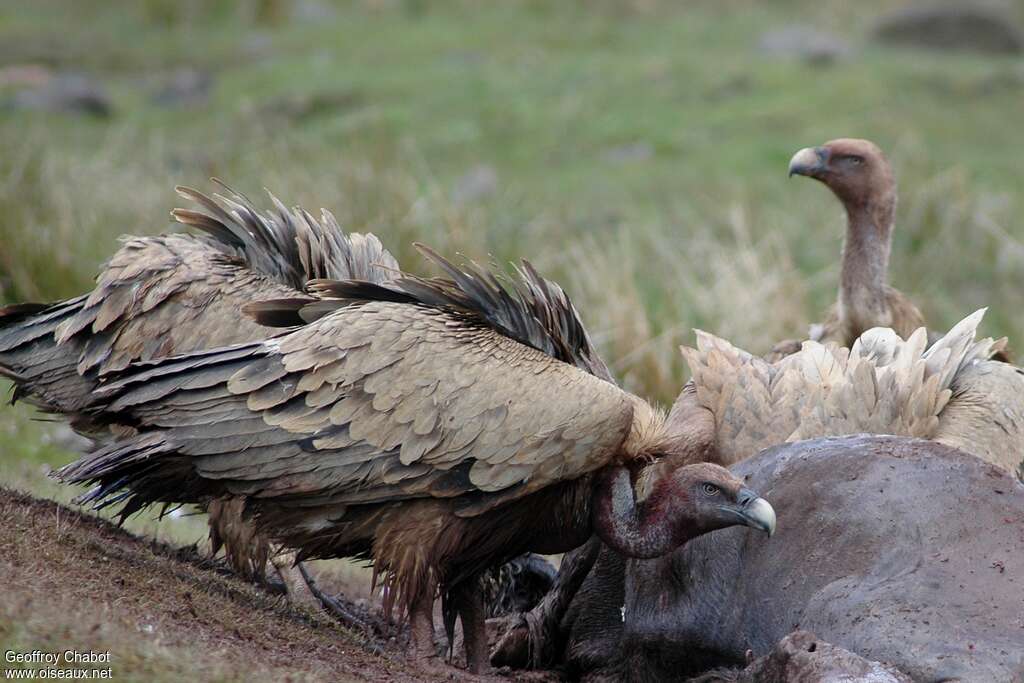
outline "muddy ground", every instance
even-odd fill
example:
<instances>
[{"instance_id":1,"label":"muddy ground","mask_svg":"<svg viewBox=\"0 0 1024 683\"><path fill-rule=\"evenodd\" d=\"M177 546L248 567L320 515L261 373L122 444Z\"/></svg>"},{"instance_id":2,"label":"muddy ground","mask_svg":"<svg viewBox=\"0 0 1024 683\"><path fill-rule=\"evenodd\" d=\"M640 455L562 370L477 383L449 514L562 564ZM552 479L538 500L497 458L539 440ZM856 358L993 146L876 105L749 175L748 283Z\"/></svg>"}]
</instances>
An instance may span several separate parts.
<instances>
[{"instance_id":1,"label":"muddy ground","mask_svg":"<svg viewBox=\"0 0 1024 683\"><path fill-rule=\"evenodd\" d=\"M111 652L110 668L116 680L197 680L362 681L517 680L507 676L472 677L454 670L428 671L405 659L401 633L384 640L378 652L370 651L363 637L344 629L324 615L290 606L283 598L235 578L191 548L176 548L132 535L106 521L50 501L0 487L0 649L29 652L73 649ZM0 668L12 666L0 660Z\"/></svg>"}]
</instances>

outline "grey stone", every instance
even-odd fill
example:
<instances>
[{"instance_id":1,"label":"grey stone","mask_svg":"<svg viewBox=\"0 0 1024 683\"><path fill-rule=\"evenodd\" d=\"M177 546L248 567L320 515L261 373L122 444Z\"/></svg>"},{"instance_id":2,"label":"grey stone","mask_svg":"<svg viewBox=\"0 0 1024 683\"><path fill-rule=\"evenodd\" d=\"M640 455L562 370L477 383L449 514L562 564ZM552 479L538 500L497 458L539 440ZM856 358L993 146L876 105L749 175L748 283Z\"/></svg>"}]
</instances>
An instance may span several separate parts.
<instances>
[{"instance_id":1,"label":"grey stone","mask_svg":"<svg viewBox=\"0 0 1024 683\"><path fill-rule=\"evenodd\" d=\"M199 106L206 103L209 97L213 81L212 74L192 68L182 68L172 72L152 94L151 101L155 104L167 107L184 107Z\"/></svg>"},{"instance_id":2,"label":"grey stone","mask_svg":"<svg viewBox=\"0 0 1024 683\"><path fill-rule=\"evenodd\" d=\"M1014 23L1008 12L997 6L978 3L963 2L944 4L914 4L887 14L878 20L871 33L873 39L882 44L940 50L958 50L996 54L1018 54L1024 51L1024 35Z\"/></svg>"},{"instance_id":3,"label":"grey stone","mask_svg":"<svg viewBox=\"0 0 1024 683\"><path fill-rule=\"evenodd\" d=\"M619 163L639 162L648 160L654 155L654 148L648 143L642 141L610 148L604 152L604 158L609 161Z\"/></svg>"},{"instance_id":4,"label":"grey stone","mask_svg":"<svg viewBox=\"0 0 1024 683\"><path fill-rule=\"evenodd\" d=\"M10 101L10 105L15 109L83 114L104 118L111 116L113 112L113 105L110 97L105 88L96 80L86 75L78 73L59 73L44 80L37 86L16 91Z\"/></svg>"},{"instance_id":5,"label":"grey stone","mask_svg":"<svg viewBox=\"0 0 1024 683\"><path fill-rule=\"evenodd\" d=\"M827 64L847 58L852 52L850 45L843 39L835 35L808 25L795 24L765 31L758 39L758 49L765 54L775 57L793 59L815 64Z\"/></svg>"}]
</instances>

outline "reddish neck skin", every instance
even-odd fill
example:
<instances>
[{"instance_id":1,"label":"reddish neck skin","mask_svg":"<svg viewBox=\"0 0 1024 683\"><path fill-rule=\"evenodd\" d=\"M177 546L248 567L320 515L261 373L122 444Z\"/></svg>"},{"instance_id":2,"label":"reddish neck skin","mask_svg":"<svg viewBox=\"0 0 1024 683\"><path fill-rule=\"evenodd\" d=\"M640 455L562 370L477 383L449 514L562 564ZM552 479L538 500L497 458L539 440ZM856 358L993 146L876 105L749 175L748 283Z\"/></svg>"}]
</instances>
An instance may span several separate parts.
<instances>
[{"instance_id":1,"label":"reddish neck skin","mask_svg":"<svg viewBox=\"0 0 1024 683\"><path fill-rule=\"evenodd\" d=\"M888 311L886 294L887 276L896 203L894 191L888 190L864 199L849 199L844 201L848 219L841 270L840 305L846 316L855 318L852 322L858 327L868 328L880 324L891 324L886 318Z\"/></svg>"},{"instance_id":2,"label":"reddish neck skin","mask_svg":"<svg viewBox=\"0 0 1024 683\"><path fill-rule=\"evenodd\" d=\"M621 555L634 558L649 559L665 555L700 533L697 522L693 517L691 504L687 494L673 485L672 477L665 477L659 480L649 496L641 503L636 503L628 469L620 467L609 467L598 473L594 484L593 523L596 532L605 543Z\"/></svg>"}]
</instances>

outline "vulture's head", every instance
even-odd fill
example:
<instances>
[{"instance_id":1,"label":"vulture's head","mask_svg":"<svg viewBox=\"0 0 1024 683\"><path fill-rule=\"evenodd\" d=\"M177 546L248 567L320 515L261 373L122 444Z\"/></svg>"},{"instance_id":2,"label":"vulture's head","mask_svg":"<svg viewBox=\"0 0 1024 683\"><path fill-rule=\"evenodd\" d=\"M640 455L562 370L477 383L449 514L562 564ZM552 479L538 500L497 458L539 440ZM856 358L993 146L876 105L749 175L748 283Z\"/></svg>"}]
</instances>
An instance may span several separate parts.
<instances>
[{"instance_id":1,"label":"vulture's head","mask_svg":"<svg viewBox=\"0 0 1024 683\"><path fill-rule=\"evenodd\" d=\"M648 468L638 481L639 501L633 502L633 490L623 468L609 468L600 480L603 486L596 506L595 530L605 543L624 556L643 559L662 556L680 547L693 538L715 530L733 526L747 526L772 535L776 526L776 517L772 506L726 469L715 464L701 463L679 467L663 461Z\"/></svg>"},{"instance_id":2,"label":"vulture's head","mask_svg":"<svg viewBox=\"0 0 1024 683\"><path fill-rule=\"evenodd\" d=\"M874 198L891 196L895 187L893 173L886 157L876 145L868 140L843 138L831 141L817 147L800 149L792 158L789 165L789 176L802 175L821 181L849 208L868 205Z\"/></svg>"},{"instance_id":3,"label":"vulture's head","mask_svg":"<svg viewBox=\"0 0 1024 683\"><path fill-rule=\"evenodd\" d=\"M669 477L671 496L677 503L682 502L679 513L693 521L699 534L730 526L743 525L765 532L770 536L774 534L776 526L776 516L773 507L755 492L745 486L743 481L721 466L709 463L700 463L676 469Z\"/></svg>"}]
</instances>

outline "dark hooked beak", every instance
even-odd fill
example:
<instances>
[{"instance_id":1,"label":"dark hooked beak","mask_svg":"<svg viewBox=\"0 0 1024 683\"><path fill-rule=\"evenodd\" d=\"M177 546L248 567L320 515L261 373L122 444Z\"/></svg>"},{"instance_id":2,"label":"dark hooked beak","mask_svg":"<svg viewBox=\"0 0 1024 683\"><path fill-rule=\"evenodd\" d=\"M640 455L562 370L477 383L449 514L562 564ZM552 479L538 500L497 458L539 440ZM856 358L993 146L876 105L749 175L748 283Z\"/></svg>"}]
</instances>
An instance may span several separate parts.
<instances>
[{"instance_id":1,"label":"dark hooked beak","mask_svg":"<svg viewBox=\"0 0 1024 683\"><path fill-rule=\"evenodd\" d=\"M767 533L770 537L774 534L776 527L776 515L772 506L751 489L743 488L738 493L736 506L728 508L740 518L745 525Z\"/></svg>"},{"instance_id":2,"label":"dark hooked beak","mask_svg":"<svg viewBox=\"0 0 1024 683\"><path fill-rule=\"evenodd\" d=\"M790 162L788 171L791 178L794 175L802 175L814 178L818 178L826 171L830 156L828 148L823 147L803 148L793 156Z\"/></svg>"}]
</instances>

